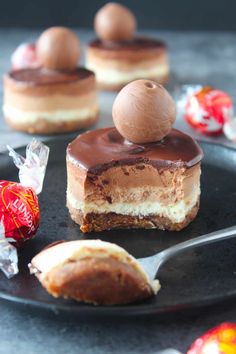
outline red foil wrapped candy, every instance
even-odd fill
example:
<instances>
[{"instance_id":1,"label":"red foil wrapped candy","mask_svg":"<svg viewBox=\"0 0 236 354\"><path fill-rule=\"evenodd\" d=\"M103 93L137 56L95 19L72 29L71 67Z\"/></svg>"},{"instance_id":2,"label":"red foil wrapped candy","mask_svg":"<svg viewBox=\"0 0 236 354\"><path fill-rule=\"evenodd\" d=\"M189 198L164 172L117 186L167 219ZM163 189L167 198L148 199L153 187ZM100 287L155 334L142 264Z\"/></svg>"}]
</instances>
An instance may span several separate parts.
<instances>
[{"instance_id":1,"label":"red foil wrapped candy","mask_svg":"<svg viewBox=\"0 0 236 354\"><path fill-rule=\"evenodd\" d=\"M213 87L189 86L184 86L185 91L180 100L181 104L183 108L183 114L185 119L189 124L193 128L203 134L210 135L217 135L222 134L224 124L228 121L232 119L233 115L233 104L232 100L229 95L222 91L212 88Z\"/></svg>"},{"instance_id":2,"label":"red foil wrapped candy","mask_svg":"<svg viewBox=\"0 0 236 354\"><path fill-rule=\"evenodd\" d=\"M187 352L187 354L236 354L236 323L224 323L210 330L200 337L193 343L191 347Z\"/></svg>"},{"instance_id":3,"label":"red foil wrapped candy","mask_svg":"<svg viewBox=\"0 0 236 354\"><path fill-rule=\"evenodd\" d=\"M33 43L22 43L16 48L11 57L11 61L12 67L13 70L17 70L31 68L36 68L40 66L40 64L37 57L36 50L36 45Z\"/></svg>"},{"instance_id":4,"label":"red foil wrapped candy","mask_svg":"<svg viewBox=\"0 0 236 354\"><path fill-rule=\"evenodd\" d=\"M25 240L32 238L35 234L39 226L40 214L38 202L38 198L32 188L23 186L19 183L4 181L0 181L0 213L1 221L4 225L5 233L5 237L14 240L17 245L21 245Z\"/></svg>"},{"instance_id":5,"label":"red foil wrapped candy","mask_svg":"<svg viewBox=\"0 0 236 354\"><path fill-rule=\"evenodd\" d=\"M48 159L49 148L34 138L31 143L27 146L25 158L18 154L8 145L9 155L12 156L15 164L19 169L19 175L20 183L6 181L0 179L0 268L9 278L18 272L17 261L17 254L15 246L21 246L27 240L31 239L36 233L39 226L40 214L37 195L41 192Z\"/></svg>"}]
</instances>

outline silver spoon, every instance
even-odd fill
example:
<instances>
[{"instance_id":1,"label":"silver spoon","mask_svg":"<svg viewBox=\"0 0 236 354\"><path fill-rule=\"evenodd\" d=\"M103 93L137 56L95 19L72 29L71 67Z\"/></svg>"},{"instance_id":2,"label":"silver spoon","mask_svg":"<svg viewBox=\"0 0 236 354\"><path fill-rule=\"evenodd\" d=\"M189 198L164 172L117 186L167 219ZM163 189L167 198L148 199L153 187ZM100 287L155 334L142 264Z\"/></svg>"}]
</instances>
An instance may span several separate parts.
<instances>
[{"instance_id":1,"label":"silver spoon","mask_svg":"<svg viewBox=\"0 0 236 354\"><path fill-rule=\"evenodd\" d=\"M148 275L150 280L154 280L159 270L163 263L164 263L171 258L183 252L183 251L192 249L199 246L208 244L236 236L236 225L231 227L227 228L210 233L193 239L191 239L173 246L156 254L152 256L136 259L143 268Z\"/></svg>"}]
</instances>

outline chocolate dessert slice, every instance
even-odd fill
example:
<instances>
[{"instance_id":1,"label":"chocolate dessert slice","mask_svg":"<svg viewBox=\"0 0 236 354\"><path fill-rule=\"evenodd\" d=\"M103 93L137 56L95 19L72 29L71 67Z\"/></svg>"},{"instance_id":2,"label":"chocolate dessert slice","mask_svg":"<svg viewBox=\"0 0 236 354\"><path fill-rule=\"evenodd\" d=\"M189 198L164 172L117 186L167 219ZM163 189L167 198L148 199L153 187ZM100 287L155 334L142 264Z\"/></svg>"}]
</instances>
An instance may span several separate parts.
<instances>
[{"instance_id":1,"label":"chocolate dessert slice","mask_svg":"<svg viewBox=\"0 0 236 354\"><path fill-rule=\"evenodd\" d=\"M67 168L68 174L67 203L72 219L80 225L83 232L98 231L115 228L155 228L171 230L180 230L189 224L195 217L199 208L200 186L200 162L202 158L202 152L197 143L189 136L177 130L173 129L165 138L160 141L143 145L131 143L119 134L116 128L107 128L88 132L79 136L67 148Z\"/></svg>"},{"instance_id":2,"label":"chocolate dessert slice","mask_svg":"<svg viewBox=\"0 0 236 354\"><path fill-rule=\"evenodd\" d=\"M140 301L156 294L160 290L160 285L158 280L151 281L146 273L136 260L122 248L114 244L97 240L76 240L78 241L63 242L59 244L54 244L43 250L33 258L29 266L31 273L37 277L43 286L49 293L55 297L61 296L67 299L72 299L89 303L109 305L114 304L123 304Z\"/></svg>"},{"instance_id":3,"label":"chocolate dessert slice","mask_svg":"<svg viewBox=\"0 0 236 354\"><path fill-rule=\"evenodd\" d=\"M133 80L143 78L151 79L163 84L167 83L169 76L169 67L166 44L162 41L153 39L136 37L128 41L119 41L109 42L97 39L89 43L87 49L87 67L96 73L96 78L99 88L107 90L119 90L127 83Z\"/></svg>"},{"instance_id":4,"label":"chocolate dessert slice","mask_svg":"<svg viewBox=\"0 0 236 354\"><path fill-rule=\"evenodd\" d=\"M40 68L34 69L23 69L7 73L4 77L4 103L3 108L5 119L13 128L30 133L37 133L44 134L66 132L71 131L90 126L97 120L98 114L98 104L96 94L95 76L93 72L83 68L77 68L71 71L58 71Z\"/></svg>"},{"instance_id":5,"label":"chocolate dessert slice","mask_svg":"<svg viewBox=\"0 0 236 354\"><path fill-rule=\"evenodd\" d=\"M166 46L164 42L159 40L135 36L136 24L136 19L133 13L126 7L117 3L108 3L97 12L94 21L94 26L98 38L90 42L87 47L86 58L86 63L87 67L95 72L97 83L99 88L107 90L119 90L125 85L133 80L146 78L151 79L163 84L167 82L169 75L169 66Z\"/></svg>"},{"instance_id":6,"label":"chocolate dessert slice","mask_svg":"<svg viewBox=\"0 0 236 354\"><path fill-rule=\"evenodd\" d=\"M7 123L17 130L24 131L35 134L46 134L68 132L89 126L96 122L98 115L98 102L96 94L96 83L94 73L84 68L77 66L80 55L80 49L79 40L75 33L64 27L52 27L42 33L38 40L36 45L37 59L42 67L21 69L11 71L4 76L4 96L3 111Z\"/></svg>"},{"instance_id":7,"label":"chocolate dessert slice","mask_svg":"<svg viewBox=\"0 0 236 354\"><path fill-rule=\"evenodd\" d=\"M100 231L105 229L130 227L139 228L156 228L172 230L180 230L193 220L197 213L199 207L200 185L200 164L202 157L202 151L196 142L189 136L172 128L176 115L175 103L164 87L154 81L146 80L138 80L130 83L123 88L115 99L112 110L113 118L116 127L96 130L80 135L67 147L67 170L68 174L67 203L72 219L80 225L83 232Z\"/></svg>"}]
</instances>

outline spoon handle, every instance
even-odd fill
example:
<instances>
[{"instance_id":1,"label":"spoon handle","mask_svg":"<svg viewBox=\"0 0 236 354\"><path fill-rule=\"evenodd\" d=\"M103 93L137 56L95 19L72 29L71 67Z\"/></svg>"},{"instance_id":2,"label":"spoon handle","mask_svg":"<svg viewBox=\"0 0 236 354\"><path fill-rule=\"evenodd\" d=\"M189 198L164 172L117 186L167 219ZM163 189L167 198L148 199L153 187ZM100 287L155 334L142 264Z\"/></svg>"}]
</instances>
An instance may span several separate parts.
<instances>
[{"instance_id":1,"label":"spoon handle","mask_svg":"<svg viewBox=\"0 0 236 354\"><path fill-rule=\"evenodd\" d=\"M196 247L209 244L218 241L230 238L236 236L236 226L232 226L232 227L227 228L216 231L196 238L192 239L186 241L173 246L165 250L160 253L162 261L160 265L159 266L164 262L173 256L179 253L181 253L187 249L192 249Z\"/></svg>"},{"instance_id":2,"label":"spoon handle","mask_svg":"<svg viewBox=\"0 0 236 354\"><path fill-rule=\"evenodd\" d=\"M213 232L196 238L191 239L181 243L175 245L152 256L139 259L138 260L140 264L146 272L150 279L155 279L155 277L163 263L164 263L171 258L187 250L203 245L205 245L229 238L236 237L236 225L231 227Z\"/></svg>"}]
</instances>

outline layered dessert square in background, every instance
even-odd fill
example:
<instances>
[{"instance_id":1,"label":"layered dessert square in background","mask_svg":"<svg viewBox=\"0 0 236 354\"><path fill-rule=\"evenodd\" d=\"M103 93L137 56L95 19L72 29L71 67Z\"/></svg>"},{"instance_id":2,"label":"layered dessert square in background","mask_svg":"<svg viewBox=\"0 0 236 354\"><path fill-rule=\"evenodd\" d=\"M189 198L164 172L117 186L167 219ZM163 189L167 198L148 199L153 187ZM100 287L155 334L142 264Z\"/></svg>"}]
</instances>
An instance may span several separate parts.
<instances>
[{"instance_id":1,"label":"layered dessert square in background","mask_svg":"<svg viewBox=\"0 0 236 354\"><path fill-rule=\"evenodd\" d=\"M96 73L96 78L99 88L107 90L119 90L128 83L136 79L152 79L164 85L168 81L169 73L169 68L166 45L163 41L144 37L135 36L136 20L133 14L125 7L116 3L108 3L97 12L94 23L98 38L90 42L87 47L86 58L86 66Z\"/></svg>"},{"instance_id":2,"label":"layered dessert square in background","mask_svg":"<svg viewBox=\"0 0 236 354\"><path fill-rule=\"evenodd\" d=\"M79 40L75 34L67 28L59 27L54 27L44 31L36 43L37 63L34 58L32 67L12 70L4 76L4 101L3 108L4 116L8 124L17 130L24 131L30 133L43 134L60 133L74 131L91 125L95 123L98 117L98 102L97 98L95 76L93 72L82 67L77 66L80 54Z\"/></svg>"},{"instance_id":3,"label":"layered dessert square in background","mask_svg":"<svg viewBox=\"0 0 236 354\"><path fill-rule=\"evenodd\" d=\"M137 80L124 87L118 95L113 106L113 119L116 127L101 129L88 132L79 136L69 144L67 151L67 172L68 176L67 195L67 203L72 219L81 226L82 232L98 231L116 228L157 228L165 230L180 230L188 225L196 216L199 208L200 192L200 179L202 152L198 144L189 136L177 130L172 128L176 114L175 105L169 94L161 85L149 80Z\"/></svg>"}]
</instances>

